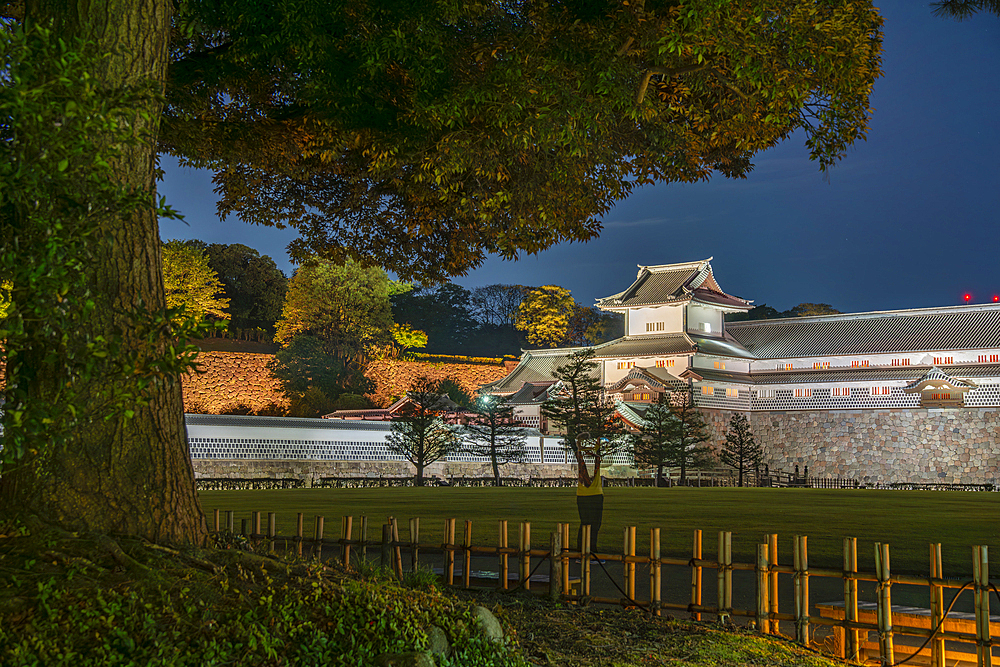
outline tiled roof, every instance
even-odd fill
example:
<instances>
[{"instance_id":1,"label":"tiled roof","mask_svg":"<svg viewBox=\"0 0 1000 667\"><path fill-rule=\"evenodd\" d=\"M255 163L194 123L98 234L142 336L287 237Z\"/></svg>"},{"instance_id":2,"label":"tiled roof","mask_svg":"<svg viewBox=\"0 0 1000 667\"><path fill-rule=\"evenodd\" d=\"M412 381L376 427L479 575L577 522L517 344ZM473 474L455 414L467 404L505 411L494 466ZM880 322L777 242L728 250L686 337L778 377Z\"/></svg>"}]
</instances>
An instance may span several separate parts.
<instances>
[{"instance_id":1,"label":"tiled roof","mask_svg":"<svg viewBox=\"0 0 1000 667\"><path fill-rule=\"evenodd\" d=\"M704 337L692 335L691 337L699 352L706 354L731 357L735 357L747 359L755 359L755 357L747 350L742 347L736 339L728 335L724 338L716 338Z\"/></svg>"},{"instance_id":2,"label":"tiled roof","mask_svg":"<svg viewBox=\"0 0 1000 667\"><path fill-rule=\"evenodd\" d=\"M608 389L608 391L615 392L626 386L631 380L641 380L654 387L663 388L679 388L686 387L686 383L671 374L663 368L659 368L655 367L634 367L625 377L620 380L613 386Z\"/></svg>"},{"instance_id":3,"label":"tiled roof","mask_svg":"<svg viewBox=\"0 0 1000 667\"><path fill-rule=\"evenodd\" d=\"M626 336L594 347L597 358L627 357L640 356L652 356L668 354L676 354L695 351L694 341L682 332L681 334Z\"/></svg>"},{"instance_id":4,"label":"tiled roof","mask_svg":"<svg viewBox=\"0 0 1000 667\"><path fill-rule=\"evenodd\" d=\"M761 385L851 382L913 381L916 377L921 377L927 372L928 366L909 366L907 367L880 367L808 370L756 372L750 375L712 369L695 368L686 370L681 377L694 373L709 382L730 382ZM1000 377L1000 364L977 364L975 365L959 365L945 367L947 375L957 380L961 378Z\"/></svg>"},{"instance_id":5,"label":"tiled roof","mask_svg":"<svg viewBox=\"0 0 1000 667\"><path fill-rule=\"evenodd\" d=\"M389 421L370 421L312 418L300 418L256 416L215 415L199 414L185 414L185 424L191 426L261 427L290 428L337 430L368 430L385 431L390 429L391 425Z\"/></svg>"},{"instance_id":6,"label":"tiled roof","mask_svg":"<svg viewBox=\"0 0 1000 667\"><path fill-rule=\"evenodd\" d=\"M522 356L520 363L511 373L497 381L483 385L483 389L493 393L512 393L520 390L524 382L542 382L554 380L554 373L557 367L567 363L571 354L583 348L562 348L550 350L526 351ZM594 378L600 378L600 367L594 369Z\"/></svg>"},{"instance_id":7,"label":"tiled roof","mask_svg":"<svg viewBox=\"0 0 1000 667\"><path fill-rule=\"evenodd\" d=\"M525 382L519 390L506 397L505 402L511 405L525 405L541 403L545 401L547 397L547 389L556 381L551 379L549 381L543 382Z\"/></svg>"},{"instance_id":8,"label":"tiled roof","mask_svg":"<svg viewBox=\"0 0 1000 667\"><path fill-rule=\"evenodd\" d=\"M597 305L603 308L619 308L661 304L688 300L693 298L700 301L744 309L749 308L749 302L724 294L714 278L709 259L705 260L678 264L650 266L640 266L636 279L630 287L624 291L598 300Z\"/></svg>"},{"instance_id":9,"label":"tiled roof","mask_svg":"<svg viewBox=\"0 0 1000 667\"><path fill-rule=\"evenodd\" d=\"M616 410L621 417L629 423L639 428L644 425L643 416L645 409L649 407L636 405L618 401L616 404Z\"/></svg>"},{"instance_id":10,"label":"tiled roof","mask_svg":"<svg viewBox=\"0 0 1000 667\"><path fill-rule=\"evenodd\" d=\"M945 373L940 368L933 366L926 374L907 385L904 389L908 392L914 392L922 390L926 386L940 386L943 382L955 389L966 391L975 387L975 385Z\"/></svg>"},{"instance_id":11,"label":"tiled roof","mask_svg":"<svg viewBox=\"0 0 1000 667\"><path fill-rule=\"evenodd\" d=\"M1000 305L975 305L797 318L727 323L726 330L756 357L766 359L839 355L1000 348Z\"/></svg>"}]
</instances>

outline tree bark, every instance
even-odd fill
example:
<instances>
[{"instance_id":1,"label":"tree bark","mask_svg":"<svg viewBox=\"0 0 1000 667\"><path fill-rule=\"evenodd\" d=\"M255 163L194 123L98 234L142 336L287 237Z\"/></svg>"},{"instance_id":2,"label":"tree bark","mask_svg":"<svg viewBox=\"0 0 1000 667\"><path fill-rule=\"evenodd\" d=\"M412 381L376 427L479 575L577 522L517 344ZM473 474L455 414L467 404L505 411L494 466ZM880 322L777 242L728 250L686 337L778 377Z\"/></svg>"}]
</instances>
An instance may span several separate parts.
<instances>
[{"instance_id":1,"label":"tree bark","mask_svg":"<svg viewBox=\"0 0 1000 667\"><path fill-rule=\"evenodd\" d=\"M5 468L0 489L0 515L34 515L44 522L70 530L140 536L156 542L203 543L207 537L206 522L197 497L183 419L181 385L179 381L152 389L148 406L136 406L134 417L94 415L94 419L51 455ZM62 39L82 38L97 44L104 57L95 77L107 89L136 84L151 78L162 83L166 79L171 0L26 0L25 24L51 27ZM152 312L165 308L158 221L152 209L113 221L111 236L100 241L96 259L86 276L96 307L88 325L94 335L123 330L126 345L136 346L125 313L143 304ZM155 194L155 143L161 107L158 102L148 102L149 122L136 115L133 123L151 134L150 142L126 148L113 167L116 179L129 187ZM35 400L51 400L62 379L57 365L26 368L25 377L7 379L26 384Z\"/></svg>"}]
</instances>

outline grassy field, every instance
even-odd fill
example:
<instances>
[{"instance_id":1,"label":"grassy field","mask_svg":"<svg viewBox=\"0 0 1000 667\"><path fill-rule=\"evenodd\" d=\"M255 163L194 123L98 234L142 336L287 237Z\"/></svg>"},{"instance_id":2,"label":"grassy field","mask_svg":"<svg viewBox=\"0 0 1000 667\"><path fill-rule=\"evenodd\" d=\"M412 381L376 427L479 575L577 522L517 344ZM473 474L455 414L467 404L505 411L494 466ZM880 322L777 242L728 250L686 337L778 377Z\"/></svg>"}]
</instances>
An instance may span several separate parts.
<instances>
[{"instance_id":1,"label":"grassy field","mask_svg":"<svg viewBox=\"0 0 1000 667\"><path fill-rule=\"evenodd\" d=\"M1000 548L1000 493L732 488L616 488L607 490L600 540L601 551L620 552L624 526L638 526L640 554L647 548L649 527L661 527L661 548L664 556L690 557L693 530L704 530L704 558L715 558L718 530L732 531L734 561L753 562L755 546L767 532L779 534L779 562L790 565L793 535L808 535L810 566L840 569L843 537L858 537L859 569L873 571L873 543L890 543L892 571L926 575L929 542L942 542L946 576L971 575L971 546L978 543ZM516 545L519 521L531 521L534 545L546 544L556 522L578 523L574 489L510 488L384 488L380 489L302 489L259 491L206 491L199 493L207 515L215 509L236 511L236 526L254 510L277 512L279 534L294 535L295 513L306 514L306 534L310 534L314 514L326 516L328 538L339 533L340 516L370 516L369 539L378 539L387 514L399 519L404 541L409 517L421 518L421 542L441 542L443 519L456 517L460 542L463 520L473 520L473 544L496 545L498 519L508 519L510 544Z\"/></svg>"}]
</instances>

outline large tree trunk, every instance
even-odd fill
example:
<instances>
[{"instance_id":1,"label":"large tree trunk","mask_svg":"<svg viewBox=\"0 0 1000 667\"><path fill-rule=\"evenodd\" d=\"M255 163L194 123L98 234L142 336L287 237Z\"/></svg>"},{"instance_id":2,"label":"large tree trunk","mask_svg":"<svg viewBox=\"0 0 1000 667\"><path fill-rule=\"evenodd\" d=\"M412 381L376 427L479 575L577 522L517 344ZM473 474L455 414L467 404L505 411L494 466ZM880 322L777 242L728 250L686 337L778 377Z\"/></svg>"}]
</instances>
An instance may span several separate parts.
<instances>
[{"instance_id":1,"label":"large tree trunk","mask_svg":"<svg viewBox=\"0 0 1000 667\"><path fill-rule=\"evenodd\" d=\"M3 473L0 489L0 515L23 514L66 529L141 536L157 542L204 542L207 536L205 521L194 487L194 476L186 442L180 381L153 390L148 406L136 407L133 419L116 416L104 422L101 414L52 455L10 466ZM164 82L168 55L170 0L27 0L25 10L25 26L52 24L56 34L68 41L79 36L97 44L101 52L112 53L102 60L96 79L109 89L138 83L150 77ZM141 301L152 311L165 307L158 226L154 210L149 210L114 221L112 236L101 243L87 277L97 309L88 324L96 335L122 329L130 336L124 312L135 309ZM155 143L128 147L114 166L115 177L130 187L155 192ZM54 389L63 383L58 365L27 364L23 377L7 379L27 386L35 401L53 401ZM146 127L155 138L159 124L160 104L148 102L149 123L136 116L135 125ZM24 359L29 362L39 350L24 350ZM138 345L138 341L126 339L126 345Z\"/></svg>"}]
</instances>

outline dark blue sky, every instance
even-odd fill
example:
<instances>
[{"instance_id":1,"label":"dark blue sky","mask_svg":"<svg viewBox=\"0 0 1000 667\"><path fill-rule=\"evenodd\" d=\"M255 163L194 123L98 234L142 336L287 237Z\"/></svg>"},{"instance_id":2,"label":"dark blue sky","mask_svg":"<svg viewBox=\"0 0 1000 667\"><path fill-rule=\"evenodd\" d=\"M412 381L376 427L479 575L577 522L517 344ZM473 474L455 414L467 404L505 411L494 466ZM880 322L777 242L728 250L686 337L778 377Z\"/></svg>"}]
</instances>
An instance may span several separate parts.
<instances>
[{"instance_id":1,"label":"dark blue sky","mask_svg":"<svg viewBox=\"0 0 1000 667\"><path fill-rule=\"evenodd\" d=\"M961 23L934 17L925 1L895 0L877 3L884 18L884 76L876 83L872 104L875 109L867 142L856 145L826 179L808 158L800 135L757 157L755 172L746 180L734 181L719 177L706 184L648 186L622 202L605 217L602 237L587 244L566 244L514 263L491 259L481 269L455 281L468 287L493 283L558 284L571 289L576 300L586 305L626 288L635 277L636 265L680 262L714 257L713 266L721 286L731 293L784 310L801 302L826 302L845 312L947 305L961 302L964 293L983 303L1000 294L1000 126L1000 19L986 14ZM288 275L292 269L284 249L295 233L217 219L209 172L180 168L168 157L159 193L184 214L189 224L161 221L161 238L198 238L208 242L247 244L272 257Z\"/></svg>"}]
</instances>

